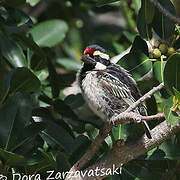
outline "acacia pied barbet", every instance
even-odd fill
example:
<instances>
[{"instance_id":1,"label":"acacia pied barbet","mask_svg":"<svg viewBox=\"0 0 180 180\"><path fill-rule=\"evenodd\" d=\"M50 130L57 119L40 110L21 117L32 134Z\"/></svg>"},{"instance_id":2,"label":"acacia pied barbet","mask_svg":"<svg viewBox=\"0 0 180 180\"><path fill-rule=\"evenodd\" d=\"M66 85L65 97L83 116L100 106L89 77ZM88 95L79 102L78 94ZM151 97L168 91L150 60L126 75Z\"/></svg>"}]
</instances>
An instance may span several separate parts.
<instances>
[{"instance_id":1,"label":"acacia pied barbet","mask_svg":"<svg viewBox=\"0 0 180 180\"><path fill-rule=\"evenodd\" d=\"M82 67L78 73L78 82L80 87L82 91L82 94L85 100L88 104L92 111L104 121L109 121L112 117L117 115L124 111L133 103L138 100L141 96L135 81L127 71L123 68L116 64L111 63L109 56L103 48L97 45L91 45L86 48L82 57L83 64ZM137 107L135 111L145 116L147 113L145 106L142 104ZM145 121L142 121L146 134L148 138L152 138L150 132L148 125Z\"/></svg>"}]
</instances>

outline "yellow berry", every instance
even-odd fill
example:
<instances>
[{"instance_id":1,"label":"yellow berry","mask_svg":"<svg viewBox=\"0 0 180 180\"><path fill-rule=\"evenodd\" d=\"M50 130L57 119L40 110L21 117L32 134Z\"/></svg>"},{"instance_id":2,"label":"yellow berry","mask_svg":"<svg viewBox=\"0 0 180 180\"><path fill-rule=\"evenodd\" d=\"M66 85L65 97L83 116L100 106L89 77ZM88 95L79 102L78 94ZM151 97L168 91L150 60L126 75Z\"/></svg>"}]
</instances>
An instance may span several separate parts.
<instances>
[{"instance_id":1,"label":"yellow berry","mask_svg":"<svg viewBox=\"0 0 180 180\"><path fill-rule=\"evenodd\" d=\"M164 54L167 52L168 48L169 47L165 44L160 44L159 49L163 55Z\"/></svg>"},{"instance_id":2,"label":"yellow berry","mask_svg":"<svg viewBox=\"0 0 180 180\"><path fill-rule=\"evenodd\" d=\"M168 50L167 54L170 55L174 54L175 53L175 49L173 47L169 47Z\"/></svg>"},{"instance_id":3,"label":"yellow berry","mask_svg":"<svg viewBox=\"0 0 180 180\"><path fill-rule=\"evenodd\" d=\"M161 52L158 48L154 48L156 49L153 49L152 54L154 58L159 58L161 56Z\"/></svg>"}]
</instances>

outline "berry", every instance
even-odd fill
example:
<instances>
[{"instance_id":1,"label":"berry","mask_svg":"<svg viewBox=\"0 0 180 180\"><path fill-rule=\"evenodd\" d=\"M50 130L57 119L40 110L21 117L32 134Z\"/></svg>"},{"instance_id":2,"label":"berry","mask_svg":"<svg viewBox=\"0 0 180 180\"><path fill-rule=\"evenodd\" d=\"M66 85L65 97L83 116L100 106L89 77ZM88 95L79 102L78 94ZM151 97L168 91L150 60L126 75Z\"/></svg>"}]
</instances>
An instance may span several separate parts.
<instances>
[{"instance_id":1,"label":"berry","mask_svg":"<svg viewBox=\"0 0 180 180\"><path fill-rule=\"evenodd\" d=\"M175 53L175 49L173 47L169 47L168 50L167 54L170 56L171 55Z\"/></svg>"},{"instance_id":2,"label":"berry","mask_svg":"<svg viewBox=\"0 0 180 180\"><path fill-rule=\"evenodd\" d=\"M167 52L168 48L169 47L165 44L160 44L159 49L163 55L164 54Z\"/></svg>"},{"instance_id":3,"label":"berry","mask_svg":"<svg viewBox=\"0 0 180 180\"><path fill-rule=\"evenodd\" d=\"M161 56L161 52L158 48L154 48L156 49L153 49L152 54L154 58L159 58Z\"/></svg>"}]
</instances>

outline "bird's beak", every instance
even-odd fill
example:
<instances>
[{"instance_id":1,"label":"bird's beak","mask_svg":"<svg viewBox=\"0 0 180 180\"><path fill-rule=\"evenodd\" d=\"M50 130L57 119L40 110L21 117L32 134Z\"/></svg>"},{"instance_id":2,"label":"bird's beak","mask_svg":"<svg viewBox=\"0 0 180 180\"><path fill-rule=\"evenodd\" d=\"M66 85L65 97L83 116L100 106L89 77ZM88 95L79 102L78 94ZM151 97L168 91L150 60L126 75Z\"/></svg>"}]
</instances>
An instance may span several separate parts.
<instances>
[{"instance_id":1,"label":"bird's beak","mask_svg":"<svg viewBox=\"0 0 180 180\"><path fill-rule=\"evenodd\" d=\"M83 55L81 60L86 64L93 65L97 64L96 63L96 61L91 57L87 54L88 55Z\"/></svg>"}]
</instances>

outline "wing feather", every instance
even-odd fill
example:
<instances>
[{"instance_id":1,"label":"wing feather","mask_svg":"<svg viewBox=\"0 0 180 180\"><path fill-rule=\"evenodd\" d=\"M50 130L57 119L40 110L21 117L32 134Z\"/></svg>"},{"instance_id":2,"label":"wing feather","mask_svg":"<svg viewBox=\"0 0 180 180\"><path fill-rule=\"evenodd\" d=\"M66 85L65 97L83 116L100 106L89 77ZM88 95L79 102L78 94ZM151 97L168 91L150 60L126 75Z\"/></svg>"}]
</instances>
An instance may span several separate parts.
<instances>
[{"instance_id":1,"label":"wing feather","mask_svg":"<svg viewBox=\"0 0 180 180\"><path fill-rule=\"evenodd\" d=\"M122 99L129 105L130 105L135 102L135 100L131 93L131 92L127 85L121 82L118 78L114 77L111 75L105 72L103 72L103 76L101 76L100 81L104 89L112 94L116 97L120 98L118 99Z\"/></svg>"}]
</instances>

